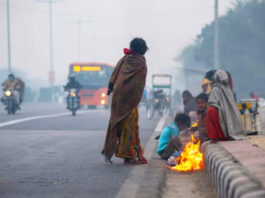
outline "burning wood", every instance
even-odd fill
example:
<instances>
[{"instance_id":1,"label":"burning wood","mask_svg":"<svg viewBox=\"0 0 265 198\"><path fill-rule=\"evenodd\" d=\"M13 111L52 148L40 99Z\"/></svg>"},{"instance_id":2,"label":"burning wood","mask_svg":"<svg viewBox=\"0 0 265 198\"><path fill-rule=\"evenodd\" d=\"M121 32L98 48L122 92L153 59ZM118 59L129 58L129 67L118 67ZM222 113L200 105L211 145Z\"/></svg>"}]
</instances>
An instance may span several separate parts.
<instances>
[{"instance_id":1,"label":"burning wood","mask_svg":"<svg viewBox=\"0 0 265 198\"><path fill-rule=\"evenodd\" d=\"M174 171L190 172L191 171L196 171L200 170L204 168L203 157L203 152L202 154L199 150L200 146L200 141L196 141L193 134L192 136L191 134L191 141L187 143L182 152L180 156L176 159L177 163L177 165L169 168Z\"/></svg>"}]
</instances>

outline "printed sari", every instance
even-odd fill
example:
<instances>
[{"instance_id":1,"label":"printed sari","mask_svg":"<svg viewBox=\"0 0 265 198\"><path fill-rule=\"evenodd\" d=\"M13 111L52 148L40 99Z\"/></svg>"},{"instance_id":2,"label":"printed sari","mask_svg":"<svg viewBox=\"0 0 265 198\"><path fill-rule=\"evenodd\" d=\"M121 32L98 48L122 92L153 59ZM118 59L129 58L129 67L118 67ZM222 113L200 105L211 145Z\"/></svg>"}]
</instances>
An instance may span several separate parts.
<instances>
[{"instance_id":1,"label":"printed sari","mask_svg":"<svg viewBox=\"0 0 265 198\"><path fill-rule=\"evenodd\" d=\"M113 92L111 108L111 115L103 149L102 153L109 161L115 152L117 157L124 158L134 158L135 154L138 154L142 152L139 137L138 114L138 105L141 99L142 95L145 85L146 76L147 72L146 62L144 56L137 54L127 54L119 61L112 74L109 83L113 88Z\"/></svg>"},{"instance_id":2,"label":"printed sari","mask_svg":"<svg viewBox=\"0 0 265 198\"><path fill-rule=\"evenodd\" d=\"M140 143L139 134L138 117L139 117L138 113L138 109L139 108L135 107L128 116L117 124L118 132L119 139L116 152L116 157L123 158L135 158L136 156L137 155L142 154L142 148Z\"/></svg>"}]
</instances>

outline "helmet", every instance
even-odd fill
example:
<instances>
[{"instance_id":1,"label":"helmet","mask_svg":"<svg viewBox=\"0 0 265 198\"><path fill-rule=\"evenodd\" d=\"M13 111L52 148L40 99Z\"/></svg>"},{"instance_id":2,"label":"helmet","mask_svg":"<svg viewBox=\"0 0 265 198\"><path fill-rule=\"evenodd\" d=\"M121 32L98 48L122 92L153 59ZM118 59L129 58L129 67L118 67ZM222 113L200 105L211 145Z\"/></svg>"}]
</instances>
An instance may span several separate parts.
<instances>
[{"instance_id":1,"label":"helmet","mask_svg":"<svg viewBox=\"0 0 265 198\"><path fill-rule=\"evenodd\" d=\"M69 81L74 81L75 79L75 77L72 73L69 77Z\"/></svg>"},{"instance_id":2,"label":"helmet","mask_svg":"<svg viewBox=\"0 0 265 198\"><path fill-rule=\"evenodd\" d=\"M14 74L12 73L11 72L8 76L9 81L10 80L14 80L15 78Z\"/></svg>"}]
</instances>

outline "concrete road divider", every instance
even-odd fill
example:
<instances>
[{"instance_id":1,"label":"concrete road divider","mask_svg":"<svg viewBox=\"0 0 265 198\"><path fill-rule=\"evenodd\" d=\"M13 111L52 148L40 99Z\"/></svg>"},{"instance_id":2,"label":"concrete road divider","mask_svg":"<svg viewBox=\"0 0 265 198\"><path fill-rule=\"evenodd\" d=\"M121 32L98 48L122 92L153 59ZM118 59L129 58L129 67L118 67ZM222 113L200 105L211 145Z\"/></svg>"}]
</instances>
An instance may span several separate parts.
<instances>
[{"instance_id":1,"label":"concrete road divider","mask_svg":"<svg viewBox=\"0 0 265 198\"><path fill-rule=\"evenodd\" d=\"M244 149L238 150L238 144L240 144L240 147L250 150L249 157L250 157L256 154L258 149L259 154L265 157L265 152L259 148L251 148L254 146L248 140L244 141L229 141L210 144L206 141L202 146L204 154L204 159L205 167L209 174L211 178L213 183L217 190L220 198L265 198L265 191L264 187L265 181L265 167L258 173L254 175L252 171L250 171L253 166L248 166L245 162L246 158L242 158L242 154L244 154ZM265 162L265 158L260 164L255 164L258 166Z\"/></svg>"}]
</instances>

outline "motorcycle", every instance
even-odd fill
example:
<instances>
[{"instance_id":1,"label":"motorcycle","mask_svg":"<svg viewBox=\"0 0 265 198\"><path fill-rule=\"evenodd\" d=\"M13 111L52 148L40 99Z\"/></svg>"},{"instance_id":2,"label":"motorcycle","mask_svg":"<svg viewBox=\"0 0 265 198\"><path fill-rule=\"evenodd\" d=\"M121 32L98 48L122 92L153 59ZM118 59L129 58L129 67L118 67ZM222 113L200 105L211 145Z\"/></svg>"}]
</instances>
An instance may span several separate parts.
<instances>
[{"instance_id":1,"label":"motorcycle","mask_svg":"<svg viewBox=\"0 0 265 198\"><path fill-rule=\"evenodd\" d=\"M77 89L70 89L68 93L67 100L68 105L67 103L67 105L69 110L71 111L73 116L77 115L76 114L76 112L79 108L79 100L78 93Z\"/></svg>"},{"instance_id":2,"label":"motorcycle","mask_svg":"<svg viewBox=\"0 0 265 198\"><path fill-rule=\"evenodd\" d=\"M18 93L19 95L18 91L9 89L6 89L5 91L4 89L3 96L2 100L5 106L6 106L5 108L7 112L10 116L10 114L15 114L18 109Z\"/></svg>"},{"instance_id":3,"label":"motorcycle","mask_svg":"<svg viewBox=\"0 0 265 198\"><path fill-rule=\"evenodd\" d=\"M153 92L153 97L150 97L152 98L148 100L146 105L147 117L148 119L152 119L156 111L157 111L160 116L167 115L169 112L169 100L163 92L162 90L158 90L158 91Z\"/></svg>"}]
</instances>

